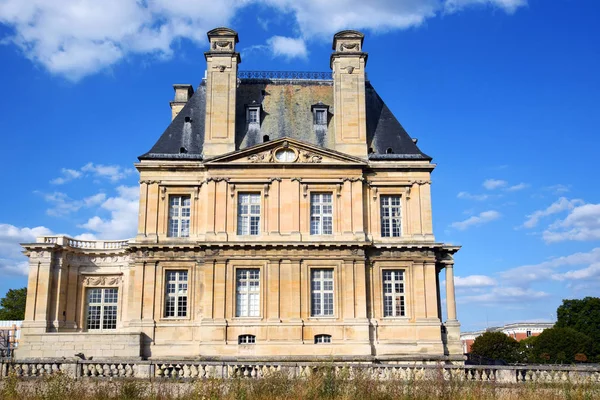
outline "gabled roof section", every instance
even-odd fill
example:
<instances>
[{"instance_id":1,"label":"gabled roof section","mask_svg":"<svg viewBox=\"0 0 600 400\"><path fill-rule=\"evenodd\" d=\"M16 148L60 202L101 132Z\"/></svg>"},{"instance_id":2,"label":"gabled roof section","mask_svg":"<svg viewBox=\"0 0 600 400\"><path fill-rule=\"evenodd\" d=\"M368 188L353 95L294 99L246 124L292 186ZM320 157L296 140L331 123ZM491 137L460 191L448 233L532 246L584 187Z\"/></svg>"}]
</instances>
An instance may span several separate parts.
<instances>
[{"instance_id":1,"label":"gabled roof section","mask_svg":"<svg viewBox=\"0 0 600 400\"><path fill-rule=\"evenodd\" d=\"M323 148L300 140L289 138L281 138L275 140L260 144L255 145L245 149L236 151L223 155L207 159L205 163L206 166L221 164L280 164L284 165L297 164L345 164L366 165L366 162L362 159L332 150ZM284 160L279 160L277 155L281 150L289 151L289 158Z\"/></svg>"},{"instance_id":2,"label":"gabled roof section","mask_svg":"<svg viewBox=\"0 0 600 400\"><path fill-rule=\"evenodd\" d=\"M202 83L180 112L170 124L150 151L138 157L140 161L146 159L171 159L194 160L202 160L205 124L206 96L206 85Z\"/></svg>"}]
</instances>

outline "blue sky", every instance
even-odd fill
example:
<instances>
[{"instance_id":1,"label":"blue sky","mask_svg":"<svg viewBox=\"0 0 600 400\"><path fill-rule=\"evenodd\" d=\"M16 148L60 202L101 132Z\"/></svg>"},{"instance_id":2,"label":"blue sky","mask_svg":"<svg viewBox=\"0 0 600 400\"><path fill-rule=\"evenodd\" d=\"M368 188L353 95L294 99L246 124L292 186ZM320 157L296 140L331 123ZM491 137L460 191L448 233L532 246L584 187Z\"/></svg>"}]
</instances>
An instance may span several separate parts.
<instances>
[{"instance_id":1,"label":"blue sky","mask_svg":"<svg viewBox=\"0 0 600 400\"><path fill-rule=\"evenodd\" d=\"M240 34L241 70L328 70L332 33L348 27L366 32L364 50L369 52L368 73L371 82L424 152L432 156L438 166L432 175L435 239L464 246L456 257L458 312L464 331L524 320L553 320L561 299L600 294L600 193L595 160L599 149L600 103L600 28L597 24L600 6L596 0L433 0L323 1L259 0L251 1L83 0L0 0L0 132L3 151L0 168L4 188L0 203L0 293L26 285L26 260L17 243L32 241L36 235L51 233L91 238L126 238L136 235L138 177L132 163L152 146L169 122L173 83L199 84L205 70L206 31L224 24Z\"/></svg>"}]
</instances>

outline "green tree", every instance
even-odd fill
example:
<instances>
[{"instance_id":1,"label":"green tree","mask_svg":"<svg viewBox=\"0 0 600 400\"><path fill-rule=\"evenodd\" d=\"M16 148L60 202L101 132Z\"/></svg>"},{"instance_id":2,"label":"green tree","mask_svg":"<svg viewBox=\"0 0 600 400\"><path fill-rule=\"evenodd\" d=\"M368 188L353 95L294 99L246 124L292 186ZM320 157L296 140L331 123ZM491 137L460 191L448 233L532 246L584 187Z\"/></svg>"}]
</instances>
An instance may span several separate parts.
<instances>
[{"instance_id":1,"label":"green tree","mask_svg":"<svg viewBox=\"0 0 600 400\"><path fill-rule=\"evenodd\" d=\"M10 289L7 293L4 298L0 299L0 320L24 320L26 302L27 292L27 288L22 288L20 289Z\"/></svg>"},{"instance_id":2,"label":"green tree","mask_svg":"<svg viewBox=\"0 0 600 400\"><path fill-rule=\"evenodd\" d=\"M594 342L594 347L592 350L593 356L600 358L600 298L596 297L586 297L583 299L563 300L563 304L557 308L557 321L555 325L556 328L571 328L588 336Z\"/></svg>"},{"instance_id":3,"label":"green tree","mask_svg":"<svg viewBox=\"0 0 600 400\"><path fill-rule=\"evenodd\" d=\"M519 342L520 361L527 363L535 362L534 350L537 339L537 336L533 336L529 337L520 341Z\"/></svg>"},{"instance_id":4,"label":"green tree","mask_svg":"<svg viewBox=\"0 0 600 400\"><path fill-rule=\"evenodd\" d=\"M476 338L471 347L471 353L480 356L491 359L500 360L510 363L520 362L519 343L514 339L501 332L486 332Z\"/></svg>"},{"instance_id":5,"label":"green tree","mask_svg":"<svg viewBox=\"0 0 600 400\"><path fill-rule=\"evenodd\" d=\"M583 359L582 354L588 359L592 349L592 341L589 337L582 333L570 328L551 328L545 330L534 340L531 353L533 358L528 362L569 364Z\"/></svg>"}]
</instances>

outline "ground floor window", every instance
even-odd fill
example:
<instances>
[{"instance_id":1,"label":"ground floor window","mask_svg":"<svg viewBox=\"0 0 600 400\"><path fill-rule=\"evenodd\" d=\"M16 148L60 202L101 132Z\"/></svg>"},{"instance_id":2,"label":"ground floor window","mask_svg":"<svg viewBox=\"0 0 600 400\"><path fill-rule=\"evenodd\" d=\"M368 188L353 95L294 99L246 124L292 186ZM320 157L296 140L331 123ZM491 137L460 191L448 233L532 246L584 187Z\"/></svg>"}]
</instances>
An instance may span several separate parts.
<instances>
[{"instance_id":1,"label":"ground floor window","mask_svg":"<svg viewBox=\"0 0 600 400\"><path fill-rule=\"evenodd\" d=\"M256 342L256 338L255 335L241 335L239 336L238 337L238 344L253 344Z\"/></svg>"},{"instance_id":2,"label":"ground floor window","mask_svg":"<svg viewBox=\"0 0 600 400\"><path fill-rule=\"evenodd\" d=\"M105 330L116 329L117 316L118 288L92 288L87 290L87 330Z\"/></svg>"},{"instance_id":3,"label":"ground floor window","mask_svg":"<svg viewBox=\"0 0 600 400\"><path fill-rule=\"evenodd\" d=\"M319 334L321 335L315 335L314 341L315 343L316 344L331 343L331 335L323 334Z\"/></svg>"}]
</instances>

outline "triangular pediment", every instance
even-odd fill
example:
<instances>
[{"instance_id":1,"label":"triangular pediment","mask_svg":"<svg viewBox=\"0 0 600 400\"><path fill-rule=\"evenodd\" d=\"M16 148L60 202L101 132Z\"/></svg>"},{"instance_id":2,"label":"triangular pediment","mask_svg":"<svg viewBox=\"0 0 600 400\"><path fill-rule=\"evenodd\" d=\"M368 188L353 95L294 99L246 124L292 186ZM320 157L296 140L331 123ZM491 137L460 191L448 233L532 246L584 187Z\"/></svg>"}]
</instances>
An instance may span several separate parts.
<instances>
[{"instance_id":1,"label":"triangular pediment","mask_svg":"<svg viewBox=\"0 0 600 400\"><path fill-rule=\"evenodd\" d=\"M205 164L283 164L287 165L292 164L346 164L350 165L355 164L366 164L365 160L332 150L316 146L296 139L286 138L278 139L212 158L213 159L206 160Z\"/></svg>"}]
</instances>

